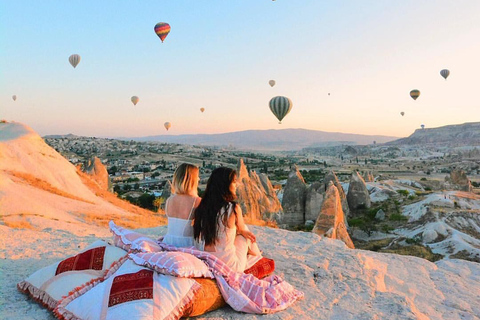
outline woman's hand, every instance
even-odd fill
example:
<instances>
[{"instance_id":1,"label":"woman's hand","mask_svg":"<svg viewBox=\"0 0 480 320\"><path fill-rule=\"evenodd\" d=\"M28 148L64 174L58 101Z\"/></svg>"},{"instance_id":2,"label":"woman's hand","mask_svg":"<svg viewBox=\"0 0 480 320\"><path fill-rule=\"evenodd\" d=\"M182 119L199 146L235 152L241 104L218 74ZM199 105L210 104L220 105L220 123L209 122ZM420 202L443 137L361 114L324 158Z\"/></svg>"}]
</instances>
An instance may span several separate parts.
<instances>
[{"instance_id":1,"label":"woman's hand","mask_svg":"<svg viewBox=\"0 0 480 320\"><path fill-rule=\"evenodd\" d=\"M256 242L256 238L254 234L248 230L239 230L238 233L239 234L246 238L246 239L251 241L252 242Z\"/></svg>"}]
</instances>

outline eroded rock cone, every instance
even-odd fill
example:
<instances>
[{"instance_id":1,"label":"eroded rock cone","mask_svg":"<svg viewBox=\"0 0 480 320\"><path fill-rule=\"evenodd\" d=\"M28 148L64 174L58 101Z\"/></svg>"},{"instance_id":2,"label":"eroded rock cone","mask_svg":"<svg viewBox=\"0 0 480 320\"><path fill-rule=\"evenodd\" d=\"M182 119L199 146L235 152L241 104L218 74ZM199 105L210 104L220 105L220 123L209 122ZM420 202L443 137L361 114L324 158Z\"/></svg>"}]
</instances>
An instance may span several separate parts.
<instances>
[{"instance_id":1,"label":"eroded rock cone","mask_svg":"<svg viewBox=\"0 0 480 320\"><path fill-rule=\"evenodd\" d=\"M108 172L106 168L102 163L100 159L96 157L93 157L87 161L82 170L89 175L98 185L101 189L106 190L110 190L110 184Z\"/></svg>"},{"instance_id":2,"label":"eroded rock cone","mask_svg":"<svg viewBox=\"0 0 480 320\"><path fill-rule=\"evenodd\" d=\"M303 225L305 221L305 209L306 191L307 187L303 178L303 177L296 166L293 166L291 171L289 174L286 185L284 191L282 201L282 205L284 213L282 222L290 226Z\"/></svg>"},{"instance_id":3,"label":"eroded rock cone","mask_svg":"<svg viewBox=\"0 0 480 320\"><path fill-rule=\"evenodd\" d=\"M350 210L354 211L358 209L371 208L371 202L368 190L366 186L365 182L358 172L354 172L351 177L347 195L347 199Z\"/></svg>"},{"instance_id":4,"label":"eroded rock cone","mask_svg":"<svg viewBox=\"0 0 480 320\"><path fill-rule=\"evenodd\" d=\"M325 194L324 185L319 182L314 182L308 187L306 191L305 212L305 221L311 220L314 221L317 219L318 215L323 203Z\"/></svg>"},{"instance_id":5,"label":"eroded rock cone","mask_svg":"<svg viewBox=\"0 0 480 320\"><path fill-rule=\"evenodd\" d=\"M354 249L354 245L348 233L344 222L345 220L344 214L342 208L340 195L333 182L330 182L326 192L322 207L319 213L312 231L318 235L340 240L344 242L348 247Z\"/></svg>"},{"instance_id":6,"label":"eroded rock cone","mask_svg":"<svg viewBox=\"0 0 480 320\"><path fill-rule=\"evenodd\" d=\"M453 189L469 192L473 192L473 188L471 182L464 171L459 168L455 168L457 169L452 170L450 174L450 175L445 178L445 181L449 183Z\"/></svg>"},{"instance_id":7,"label":"eroded rock cone","mask_svg":"<svg viewBox=\"0 0 480 320\"><path fill-rule=\"evenodd\" d=\"M349 216L350 212L347 199L346 194L334 171L332 170L325 176L324 181L325 191L326 191L331 180L333 182L337 189L339 193L341 199L342 207L345 217Z\"/></svg>"}]
</instances>

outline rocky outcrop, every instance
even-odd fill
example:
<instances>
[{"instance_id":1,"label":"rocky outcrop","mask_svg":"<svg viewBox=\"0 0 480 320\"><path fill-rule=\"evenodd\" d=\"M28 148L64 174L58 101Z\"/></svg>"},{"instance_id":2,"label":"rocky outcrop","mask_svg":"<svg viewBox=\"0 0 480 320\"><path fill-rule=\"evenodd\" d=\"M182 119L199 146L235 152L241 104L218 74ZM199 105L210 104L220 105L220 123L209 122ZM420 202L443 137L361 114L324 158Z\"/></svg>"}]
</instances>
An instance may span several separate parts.
<instances>
[{"instance_id":1,"label":"rocky outcrop","mask_svg":"<svg viewBox=\"0 0 480 320\"><path fill-rule=\"evenodd\" d=\"M333 182L337 189L339 193L341 199L342 207L345 217L349 216L350 211L349 208L348 203L345 192L334 171L332 170L328 172L324 179L325 192L326 191L331 180Z\"/></svg>"},{"instance_id":2,"label":"rocky outcrop","mask_svg":"<svg viewBox=\"0 0 480 320\"><path fill-rule=\"evenodd\" d=\"M83 167L83 171L89 175L97 184L101 189L110 191L111 187L108 172L106 168L102 163L100 159L96 157L93 157L86 162Z\"/></svg>"},{"instance_id":3,"label":"rocky outcrop","mask_svg":"<svg viewBox=\"0 0 480 320\"><path fill-rule=\"evenodd\" d=\"M358 209L369 208L371 207L371 202L368 190L366 186L365 182L358 172L354 172L351 177L348 190L347 197L348 204L351 211L354 211Z\"/></svg>"},{"instance_id":4,"label":"rocky outcrop","mask_svg":"<svg viewBox=\"0 0 480 320\"><path fill-rule=\"evenodd\" d=\"M249 173L242 159L240 159L237 172L238 173L237 194L238 202L241 206L247 222L253 222L257 220L267 220L276 219L281 212L281 208L280 203L274 192L270 182L267 176L265 183L270 185L272 193L266 191L259 177L254 170Z\"/></svg>"},{"instance_id":5,"label":"rocky outcrop","mask_svg":"<svg viewBox=\"0 0 480 320\"><path fill-rule=\"evenodd\" d=\"M308 187L306 191L305 212L305 221L309 220L314 221L317 219L319 210L322 206L324 199L325 193L324 188L324 184L319 182L315 182Z\"/></svg>"},{"instance_id":6,"label":"rocky outcrop","mask_svg":"<svg viewBox=\"0 0 480 320\"><path fill-rule=\"evenodd\" d=\"M372 173L373 172L367 171L365 171L363 177L365 182L374 182L374 177Z\"/></svg>"},{"instance_id":7,"label":"rocky outcrop","mask_svg":"<svg viewBox=\"0 0 480 320\"><path fill-rule=\"evenodd\" d=\"M266 212L262 212L263 217L269 220L275 220L280 221L282 217L283 213L283 209L274 189L271 182L266 174L262 173L258 174L257 175L261 185L269 202L268 210Z\"/></svg>"},{"instance_id":8,"label":"rocky outcrop","mask_svg":"<svg viewBox=\"0 0 480 320\"><path fill-rule=\"evenodd\" d=\"M450 183L450 188L457 190L469 192L473 192L473 188L471 183L466 174L462 169L457 168L453 170L452 170L449 176L446 177L445 180L449 185Z\"/></svg>"},{"instance_id":9,"label":"rocky outcrop","mask_svg":"<svg viewBox=\"0 0 480 320\"><path fill-rule=\"evenodd\" d=\"M324 201L315 223L314 227L312 231L313 232L321 236L325 236L334 239L342 240L348 247L353 249L354 245L348 233L344 222L345 220L344 214L342 208L340 195L333 182L330 182L328 186Z\"/></svg>"},{"instance_id":10,"label":"rocky outcrop","mask_svg":"<svg viewBox=\"0 0 480 320\"><path fill-rule=\"evenodd\" d=\"M304 224L305 220L305 209L306 191L307 187L303 178L301 174L296 166L294 166L289 174L283 195L282 202L283 211L284 211L282 223L292 226Z\"/></svg>"}]
</instances>

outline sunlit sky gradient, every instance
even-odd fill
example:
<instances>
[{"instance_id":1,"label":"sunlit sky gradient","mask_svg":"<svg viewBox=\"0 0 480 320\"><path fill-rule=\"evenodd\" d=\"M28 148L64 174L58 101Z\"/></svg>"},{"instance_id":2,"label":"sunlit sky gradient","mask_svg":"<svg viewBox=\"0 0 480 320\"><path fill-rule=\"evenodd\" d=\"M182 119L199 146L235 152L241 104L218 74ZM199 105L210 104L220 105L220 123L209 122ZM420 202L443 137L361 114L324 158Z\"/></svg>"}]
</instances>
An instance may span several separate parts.
<instances>
[{"instance_id":1,"label":"sunlit sky gradient","mask_svg":"<svg viewBox=\"0 0 480 320\"><path fill-rule=\"evenodd\" d=\"M423 123L429 127L480 121L480 0L442 0L363 1L315 0L220 0L120 1L0 0L0 118L24 122L42 135L71 133L89 136L142 136L164 134L216 133L256 129L301 128L348 133L408 136ZM289 96L293 102L293 109L280 126L268 107L269 98L278 95ZM168 22L172 28L163 45L153 30L156 22ZM75 70L69 63L68 57L76 52L83 58ZM408 96L411 89L419 89L422 95L415 101ZM438 74L443 67L452 71L447 81ZM134 94L141 98L135 107L130 100ZM162 125L167 120L173 124L167 133ZM278 84L272 88L267 84L271 78ZM18 95L16 103L10 97ZM200 106L207 109L202 115Z\"/></svg>"}]
</instances>

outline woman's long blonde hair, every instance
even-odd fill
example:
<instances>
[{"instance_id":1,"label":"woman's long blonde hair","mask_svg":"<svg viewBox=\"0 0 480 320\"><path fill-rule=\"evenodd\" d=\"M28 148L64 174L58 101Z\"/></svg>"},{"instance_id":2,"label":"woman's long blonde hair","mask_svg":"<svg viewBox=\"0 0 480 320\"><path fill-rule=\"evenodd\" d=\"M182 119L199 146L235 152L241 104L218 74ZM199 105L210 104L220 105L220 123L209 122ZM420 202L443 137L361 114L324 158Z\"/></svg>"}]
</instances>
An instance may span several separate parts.
<instances>
[{"instance_id":1,"label":"woman's long blonde hair","mask_svg":"<svg viewBox=\"0 0 480 320\"><path fill-rule=\"evenodd\" d=\"M183 163L174 171L173 179L171 185L171 189L172 193L177 194L185 194L197 196L199 191L197 190L199 177L199 168L192 164L187 163Z\"/></svg>"}]
</instances>

